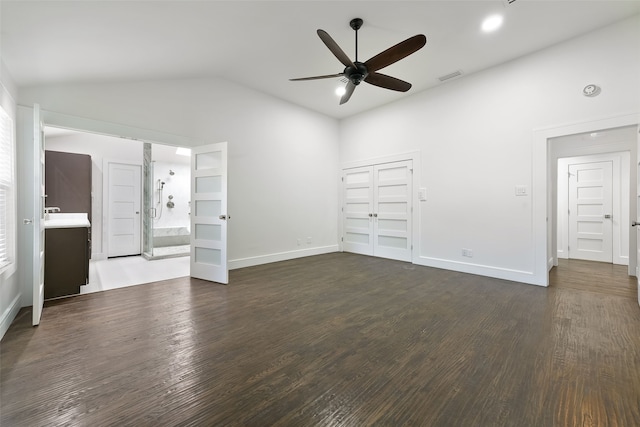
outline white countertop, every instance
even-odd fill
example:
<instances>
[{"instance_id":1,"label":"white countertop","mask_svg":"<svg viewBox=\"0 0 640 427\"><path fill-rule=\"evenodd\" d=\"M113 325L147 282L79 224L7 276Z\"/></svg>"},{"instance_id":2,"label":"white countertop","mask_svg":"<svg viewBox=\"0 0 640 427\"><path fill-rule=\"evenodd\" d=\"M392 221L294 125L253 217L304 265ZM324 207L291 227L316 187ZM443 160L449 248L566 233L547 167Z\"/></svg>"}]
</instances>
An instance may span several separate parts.
<instances>
[{"instance_id":1,"label":"white countertop","mask_svg":"<svg viewBox=\"0 0 640 427\"><path fill-rule=\"evenodd\" d=\"M48 213L48 219L45 219L44 223L45 229L56 228L79 228L90 227L91 225L88 219L87 213Z\"/></svg>"}]
</instances>

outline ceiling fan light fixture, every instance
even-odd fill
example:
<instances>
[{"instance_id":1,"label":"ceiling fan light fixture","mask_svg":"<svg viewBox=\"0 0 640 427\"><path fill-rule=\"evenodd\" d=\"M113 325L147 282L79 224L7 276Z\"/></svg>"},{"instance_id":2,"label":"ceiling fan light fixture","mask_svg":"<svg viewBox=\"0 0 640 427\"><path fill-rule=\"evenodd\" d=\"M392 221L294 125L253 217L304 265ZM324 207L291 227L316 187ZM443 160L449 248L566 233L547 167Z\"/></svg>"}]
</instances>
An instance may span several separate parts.
<instances>
[{"instance_id":1,"label":"ceiling fan light fixture","mask_svg":"<svg viewBox=\"0 0 640 427\"><path fill-rule=\"evenodd\" d=\"M335 93L338 97L342 97L346 92L346 88L344 86L340 86L336 88Z\"/></svg>"},{"instance_id":2,"label":"ceiling fan light fixture","mask_svg":"<svg viewBox=\"0 0 640 427\"><path fill-rule=\"evenodd\" d=\"M481 27L483 32L487 33L495 31L500 28L503 22L503 17L500 15L492 15L484 19Z\"/></svg>"}]
</instances>

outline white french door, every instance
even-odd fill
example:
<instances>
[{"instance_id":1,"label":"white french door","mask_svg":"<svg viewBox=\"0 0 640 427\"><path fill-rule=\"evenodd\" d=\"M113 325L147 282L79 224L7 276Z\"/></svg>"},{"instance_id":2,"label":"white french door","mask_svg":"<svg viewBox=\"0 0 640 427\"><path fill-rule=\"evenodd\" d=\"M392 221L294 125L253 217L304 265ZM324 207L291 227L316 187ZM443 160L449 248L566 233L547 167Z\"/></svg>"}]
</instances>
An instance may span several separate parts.
<instances>
[{"instance_id":1,"label":"white french door","mask_svg":"<svg viewBox=\"0 0 640 427\"><path fill-rule=\"evenodd\" d=\"M640 236L637 235L640 231L640 228L637 221L640 217L640 160L640 138L640 126L638 126L636 136L637 142L636 146L638 150L637 153L637 178L636 205L637 209L636 214L637 216L636 221L633 221L632 224L636 229L636 233L638 245L636 249L636 271L638 294L638 303L640 306L640 273L639 275L640 267Z\"/></svg>"},{"instance_id":2,"label":"white french door","mask_svg":"<svg viewBox=\"0 0 640 427\"><path fill-rule=\"evenodd\" d=\"M108 162L108 257L135 255L141 254L141 240L140 236L141 228L140 206L141 202L141 165Z\"/></svg>"},{"instance_id":3,"label":"white french door","mask_svg":"<svg viewBox=\"0 0 640 427\"><path fill-rule=\"evenodd\" d=\"M229 217L227 210L227 142L192 148L191 165L191 248L190 271L191 277L207 280L224 284L228 284L227 239L227 226Z\"/></svg>"},{"instance_id":4,"label":"white french door","mask_svg":"<svg viewBox=\"0 0 640 427\"><path fill-rule=\"evenodd\" d=\"M374 178L373 167L360 167L343 171L343 251L367 255L373 255L374 247L374 223L373 219L374 205Z\"/></svg>"},{"instance_id":5,"label":"white french door","mask_svg":"<svg viewBox=\"0 0 640 427\"><path fill-rule=\"evenodd\" d=\"M45 239L44 214L45 186L45 163L44 134L39 105L35 103L33 111L33 136L34 173L33 222L33 287L32 310L32 323L34 326L39 325L43 309L44 301L44 261Z\"/></svg>"},{"instance_id":6,"label":"white french door","mask_svg":"<svg viewBox=\"0 0 640 427\"><path fill-rule=\"evenodd\" d=\"M374 252L376 256L411 262L412 256L411 225L412 198L412 160L374 166Z\"/></svg>"},{"instance_id":7,"label":"white french door","mask_svg":"<svg viewBox=\"0 0 640 427\"><path fill-rule=\"evenodd\" d=\"M612 212L613 175L611 161L598 162L569 165L569 258L606 262L612 263L613 259L612 254L613 245L612 240L613 231Z\"/></svg>"},{"instance_id":8,"label":"white french door","mask_svg":"<svg viewBox=\"0 0 640 427\"><path fill-rule=\"evenodd\" d=\"M412 261L411 221L412 215L412 160L403 161L343 170L343 247L344 251L405 261Z\"/></svg>"}]
</instances>

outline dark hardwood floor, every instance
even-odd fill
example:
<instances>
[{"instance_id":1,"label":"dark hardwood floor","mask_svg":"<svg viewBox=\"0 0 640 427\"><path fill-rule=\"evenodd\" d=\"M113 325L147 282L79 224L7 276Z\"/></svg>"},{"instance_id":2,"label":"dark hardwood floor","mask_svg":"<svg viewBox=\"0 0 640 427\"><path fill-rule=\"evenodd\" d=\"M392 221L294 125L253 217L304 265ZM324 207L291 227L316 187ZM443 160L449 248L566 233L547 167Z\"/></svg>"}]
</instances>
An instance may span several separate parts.
<instances>
[{"instance_id":1,"label":"dark hardwood floor","mask_svg":"<svg viewBox=\"0 0 640 427\"><path fill-rule=\"evenodd\" d=\"M629 292L608 292L610 276L597 274L597 266L583 266L566 278L566 265L554 271L554 284L545 288L356 255L337 253L230 271L230 286L183 278L52 301L45 305L41 326L30 327L30 310L22 310L2 341L0 352L0 426L368 426L640 426L640 310L630 278L619 277Z\"/></svg>"}]
</instances>

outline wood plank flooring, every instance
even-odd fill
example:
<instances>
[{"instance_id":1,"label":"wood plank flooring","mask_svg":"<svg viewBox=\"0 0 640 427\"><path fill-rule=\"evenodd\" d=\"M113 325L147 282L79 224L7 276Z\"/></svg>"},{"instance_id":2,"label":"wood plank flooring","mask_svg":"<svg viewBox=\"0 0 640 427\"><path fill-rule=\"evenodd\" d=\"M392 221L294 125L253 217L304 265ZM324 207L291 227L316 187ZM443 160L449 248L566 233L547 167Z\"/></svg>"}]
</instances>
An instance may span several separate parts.
<instances>
[{"instance_id":1,"label":"wood plank flooring","mask_svg":"<svg viewBox=\"0 0 640 427\"><path fill-rule=\"evenodd\" d=\"M640 309L634 296L578 288L576 283L593 281L595 274L586 271L568 287L558 270L556 284L545 288L350 254L335 253L231 271L229 287L183 278L52 301L45 306L41 326L30 327L30 310L23 310L2 340L0 352L0 426L580 426L640 426Z\"/></svg>"}]
</instances>

